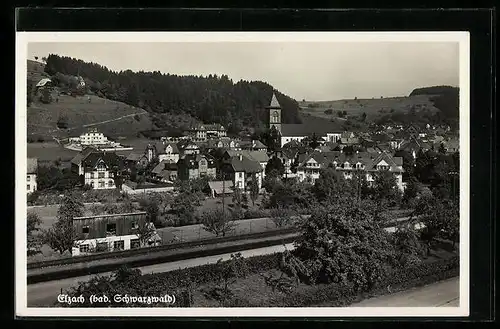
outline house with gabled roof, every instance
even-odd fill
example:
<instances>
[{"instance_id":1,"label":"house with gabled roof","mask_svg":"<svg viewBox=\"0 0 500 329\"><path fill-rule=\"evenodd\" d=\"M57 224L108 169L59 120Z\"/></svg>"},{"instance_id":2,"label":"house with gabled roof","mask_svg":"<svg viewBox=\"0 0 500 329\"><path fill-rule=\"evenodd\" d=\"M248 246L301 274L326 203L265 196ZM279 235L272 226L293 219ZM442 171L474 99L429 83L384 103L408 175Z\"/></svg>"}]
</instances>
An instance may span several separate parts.
<instances>
[{"instance_id":1,"label":"house with gabled roof","mask_svg":"<svg viewBox=\"0 0 500 329\"><path fill-rule=\"evenodd\" d=\"M38 163L37 158L27 158L27 192L28 194L33 192L37 190L37 181Z\"/></svg>"},{"instance_id":2,"label":"house with gabled roof","mask_svg":"<svg viewBox=\"0 0 500 329\"><path fill-rule=\"evenodd\" d=\"M221 167L222 175L224 180L229 179L233 182L235 188L238 188L244 190L248 187L252 179L255 178L257 181L259 189L262 189L263 170L258 161L252 160L241 154L236 156L232 156L230 159L226 159L223 163Z\"/></svg>"},{"instance_id":3,"label":"house with gabled roof","mask_svg":"<svg viewBox=\"0 0 500 329\"><path fill-rule=\"evenodd\" d=\"M346 179L351 179L354 171L362 171L366 173L366 178L369 184L374 180L373 174L379 171L386 170L394 173L399 190L404 190L402 179L403 167L403 159L400 157L394 157L388 153L384 152L377 153L359 152L348 155L342 152L336 151L331 152L315 152L308 154L299 155L299 164L297 170L297 176L300 181L305 181L314 184L319 177L322 169L330 167L334 168L342 173Z\"/></svg>"},{"instance_id":4,"label":"house with gabled roof","mask_svg":"<svg viewBox=\"0 0 500 329\"><path fill-rule=\"evenodd\" d=\"M136 153L132 152L126 157L124 161L128 168L146 168L149 163L148 158L146 154Z\"/></svg>"},{"instance_id":5,"label":"house with gabled roof","mask_svg":"<svg viewBox=\"0 0 500 329\"><path fill-rule=\"evenodd\" d=\"M163 160L151 170L151 177L155 180L162 182L172 182L178 179L178 167L177 163L174 163L167 160Z\"/></svg>"},{"instance_id":6,"label":"house with gabled roof","mask_svg":"<svg viewBox=\"0 0 500 329\"><path fill-rule=\"evenodd\" d=\"M94 189L113 189L117 187L116 180L121 177L124 166L123 159L113 152L100 151L88 154L82 162L84 180L84 184L90 186Z\"/></svg>"},{"instance_id":7,"label":"house with gabled roof","mask_svg":"<svg viewBox=\"0 0 500 329\"><path fill-rule=\"evenodd\" d=\"M84 171L83 162L86 158L88 156L92 153L94 152L98 152L97 148L91 147L86 147L74 157L71 161L71 169L72 171L80 176L84 174Z\"/></svg>"},{"instance_id":8,"label":"house with gabled roof","mask_svg":"<svg viewBox=\"0 0 500 329\"><path fill-rule=\"evenodd\" d=\"M270 158L269 157L267 153L267 152L256 151L242 150L241 151L227 150L224 154L223 159L227 161L234 157L239 157L237 156L242 155L247 158L253 161L258 162L262 169L262 176L264 179L265 175L265 168Z\"/></svg>"},{"instance_id":9,"label":"house with gabled roof","mask_svg":"<svg viewBox=\"0 0 500 329\"><path fill-rule=\"evenodd\" d=\"M259 151L263 152L267 152L267 146L262 143L262 142L258 140L252 139L252 140L240 142L240 147L242 150Z\"/></svg>"},{"instance_id":10,"label":"house with gabled roof","mask_svg":"<svg viewBox=\"0 0 500 329\"><path fill-rule=\"evenodd\" d=\"M181 180L187 180L196 179L204 177L210 177L215 178L217 174L216 163L213 157L208 155L196 154L189 154L181 157L177 163L178 173L178 178Z\"/></svg>"},{"instance_id":11,"label":"house with gabled roof","mask_svg":"<svg viewBox=\"0 0 500 329\"><path fill-rule=\"evenodd\" d=\"M156 147L157 151L157 155L159 162L165 161L173 163L177 163L180 157L180 154L178 146L175 143L169 142L165 143L158 143Z\"/></svg>"}]
</instances>

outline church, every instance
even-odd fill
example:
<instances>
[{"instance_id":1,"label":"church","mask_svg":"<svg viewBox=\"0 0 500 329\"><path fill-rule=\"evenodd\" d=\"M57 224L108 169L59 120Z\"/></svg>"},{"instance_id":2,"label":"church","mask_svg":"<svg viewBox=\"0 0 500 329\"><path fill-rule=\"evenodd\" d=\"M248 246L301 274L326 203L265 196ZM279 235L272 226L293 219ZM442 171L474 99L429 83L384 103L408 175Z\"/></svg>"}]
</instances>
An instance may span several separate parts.
<instances>
[{"instance_id":1,"label":"church","mask_svg":"<svg viewBox=\"0 0 500 329\"><path fill-rule=\"evenodd\" d=\"M281 122L282 114L281 116L282 109L274 92L270 104L267 108L269 111L269 129L275 128L280 133L281 147L282 147L286 144L293 141L301 142L305 138L313 135L314 134L326 142L336 142L341 139L341 136L344 131L343 127L333 127L336 125L326 120L322 120L327 124L319 125L297 124L285 124Z\"/></svg>"}]
</instances>

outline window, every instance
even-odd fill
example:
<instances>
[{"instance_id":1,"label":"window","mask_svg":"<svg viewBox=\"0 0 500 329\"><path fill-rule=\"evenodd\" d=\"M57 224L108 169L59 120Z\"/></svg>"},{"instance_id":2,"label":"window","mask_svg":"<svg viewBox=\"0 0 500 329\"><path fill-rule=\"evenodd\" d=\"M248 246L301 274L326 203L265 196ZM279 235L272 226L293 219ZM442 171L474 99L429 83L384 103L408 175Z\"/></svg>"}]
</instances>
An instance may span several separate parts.
<instances>
[{"instance_id":1,"label":"window","mask_svg":"<svg viewBox=\"0 0 500 329\"><path fill-rule=\"evenodd\" d=\"M99 252L105 252L109 251L109 246L108 242L99 242L98 244L97 242L96 251Z\"/></svg>"},{"instance_id":2,"label":"window","mask_svg":"<svg viewBox=\"0 0 500 329\"><path fill-rule=\"evenodd\" d=\"M89 226L83 226L82 229L82 233L87 234L88 234L90 230L89 231Z\"/></svg>"},{"instance_id":3,"label":"window","mask_svg":"<svg viewBox=\"0 0 500 329\"><path fill-rule=\"evenodd\" d=\"M114 185L114 181L113 180L109 180L108 182L108 186L111 187L115 186Z\"/></svg>"},{"instance_id":4,"label":"window","mask_svg":"<svg viewBox=\"0 0 500 329\"><path fill-rule=\"evenodd\" d=\"M111 234L116 234L116 223L110 223L106 224L106 233Z\"/></svg>"},{"instance_id":5,"label":"window","mask_svg":"<svg viewBox=\"0 0 500 329\"><path fill-rule=\"evenodd\" d=\"M113 245L113 249L114 251L119 250L124 250L124 241L122 240L118 241L114 241Z\"/></svg>"},{"instance_id":6,"label":"window","mask_svg":"<svg viewBox=\"0 0 500 329\"><path fill-rule=\"evenodd\" d=\"M90 248L88 244L83 244L79 246L79 249L80 253L88 253L90 250Z\"/></svg>"},{"instance_id":7,"label":"window","mask_svg":"<svg viewBox=\"0 0 500 329\"><path fill-rule=\"evenodd\" d=\"M92 171L90 174L90 178L93 179L94 179L94 174Z\"/></svg>"},{"instance_id":8,"label":"window","mask_svg":"<svg viewBox=\"0 0 500 329\"><path fill-rule=\"evenodd\" d=\"M104 181L100 181L98 184L99 188L104 188L105 186L104 185Z\"/></svg>"},{"instance_id":9,"label":"window","mask_svg":"<svg viewBox=\"0 0 500 329\"><path fill-rule=\"evenodd\" d=\"M241 180L243 178L243 174L241 171L239 174L238 172L238 176Z\"/></svg>"},{"instance_id":10,"label":"window","mask_svg":"<svg viewBox=\"0 0 500 329\"><path fill-rule=\"evenodd\" d=\"M105 177L105 173L103 172L99 172L98 174L98 178L102 179L103 178Z\"/></svg>"},{"instance_id":11,"label":"window","mask_svg":"<svg viewBox=\"0 0 500 329\"><path fill-rule=\"evenodd\" d=\"M29 192L30 188L30 184L27 184L27 189Z\"/></svg>"},{"instance_id":12,"label":"window","mask_svg":"<svg viewBox=\"0 0 500 329\"><path fill-rule=\"evenodd\" d=\"M133 223L132 221L131 228L134 229L138 229L138 227L139 227L137 222L135 220Z\"/></svg>"},{"instance_id":13,"label":"window","mask_svg":"<svg viewBox=\"0 0 500 329\"><path fill-rule=\"evenodd\" d=\"M140 244L139 239L131 239L130 241L130 245L131 249L139 248L140 246Z\"/></svg>"},{"instance_id":14,"label":"window","mask_svg":"<svg viewBox=\"0 0 500 329\"><path fill-rule=\"evenodd\" d=\"M30 177L28 174L27 179L27 181L30 182L31 175Z\"/></svg>"}]
</instances>

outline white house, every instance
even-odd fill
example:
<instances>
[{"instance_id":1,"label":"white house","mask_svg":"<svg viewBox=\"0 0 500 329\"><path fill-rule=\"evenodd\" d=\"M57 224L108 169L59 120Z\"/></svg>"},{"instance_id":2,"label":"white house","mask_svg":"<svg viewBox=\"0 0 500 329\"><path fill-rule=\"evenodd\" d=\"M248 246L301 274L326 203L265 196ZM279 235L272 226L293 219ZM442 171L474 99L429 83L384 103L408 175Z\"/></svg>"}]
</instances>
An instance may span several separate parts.
<instances>
[{"instance_id":1,"label":"white house","mask_svg":"<svg viewBox=\"0 0 500 329\"><path fill-rule=\"evenodd\" d=\"M258 161L251 160L241 154L230 158L225 160L221 168L224 176L223 179L230 178L233 182L233 186L240 189L245 190L247 189L252 179L256 178L259 190L262 188L263 171L261 166Z\"/></svg>"},{"instance_id":2,"label":"white house","mask_svg":"<svg viewBox=\"0 0 500 329\"><path fill-rule=\"evenodd\" d=\"M159 162L166 161L170 163L177 163L179 159L180 155L179 150L176 144L174 143L170 143L162 144L160 143L157 147L157 153Z\"/></svg>"},{"instance_id":3,"label":"white house","mask_svg":"<svg viewBox=\"0 0 500 329\"><path fill-rule=\"evenodd\" d=\"M112 189L116 188L115 180L120 171L123 167L122 159L115 153L111 152L92 152L82 162L84 180L84 184L90 186L94 189Z\"/></svg>"},{"instance_id":4,"label":"white house","mask_svg":"<svg viewBox=\"0 0 500 329\"><path fill-rule=\"evenodd\" d=\"M37 171L38 167L37 158L27 158L27 193L31 193L37 190Z\"/></svg>"},{"instance_id":5,"label":"white house","mask_svg":"<svg viewBox=\"0 0 500 329\"><path fill-rule=\"evenodd\" d=\"M89 131L79 136L79 142L82 146L95 145L101 145L108 144L110 143L107 138L104 134L97 131L97 129L90 129ZM73 140L75 139L70 139Z\"/></svg>"},{"instance_id":6,"label":"white house","mask_svg":"<svg viewBox=\"0 0 500 329\"><path fill-rule=\"evenodd\" d=\"M386 152L377 153L361 152L350 155L336 151L330 152L313 152L312 154L299 156L299 165L297 171L297 176L300 181L305 181L314 184L316 180L320 177L321 170L330 166L343 173L345 179L351 179L355 171L361 171L365 172L368 183L372 183L374 173L384 170L391 172L395 175L397 187L402 191L404 190L404 185L402 181L403 166L403 159L400 157L394 157Z\"/></svg>"}]
</instances>

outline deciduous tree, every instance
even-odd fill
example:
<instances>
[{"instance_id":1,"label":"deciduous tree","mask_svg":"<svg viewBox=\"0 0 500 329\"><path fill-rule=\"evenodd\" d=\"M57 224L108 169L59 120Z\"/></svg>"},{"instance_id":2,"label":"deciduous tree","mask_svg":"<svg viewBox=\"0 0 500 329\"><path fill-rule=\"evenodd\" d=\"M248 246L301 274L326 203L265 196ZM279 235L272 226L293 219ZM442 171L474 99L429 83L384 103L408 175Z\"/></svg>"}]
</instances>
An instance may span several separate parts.
<instances>
[{"instance_id":1,"label":"deciduous tree","mask_svg":"<svg viewBox=\"0 0 500 329\"><path fill-rule=\"evenodd\" d=\"M44 242L48 244L53 249L63 254L66 251L72 251L72 247L75 246L76 232L73 226L73 218L83 216L83 211L84 207L83 203L72 194L68 193L64 198L58 210L57 219L52 228L50 228L44 232L43 237Z\"/></svg>"},{"instance_id":2,"label":"deciduous tree","mask_svg":"<svg viewBox=\"0 0 500 329\"><path fill-rule=\"evenodd\" d=\"M233 221L230 214L223 210L219 208L211 210L208 210L203 213L201 217L202 224L205 231L215 234L217 237L221 235L224 237L227 233L231 232L236 226Z\"/></svg>"}]
</instances>

